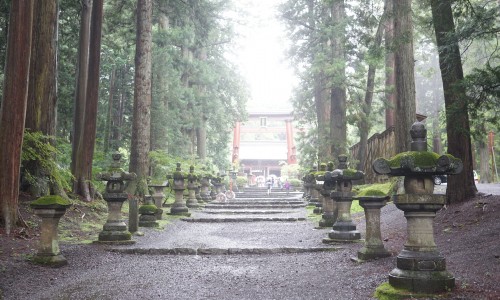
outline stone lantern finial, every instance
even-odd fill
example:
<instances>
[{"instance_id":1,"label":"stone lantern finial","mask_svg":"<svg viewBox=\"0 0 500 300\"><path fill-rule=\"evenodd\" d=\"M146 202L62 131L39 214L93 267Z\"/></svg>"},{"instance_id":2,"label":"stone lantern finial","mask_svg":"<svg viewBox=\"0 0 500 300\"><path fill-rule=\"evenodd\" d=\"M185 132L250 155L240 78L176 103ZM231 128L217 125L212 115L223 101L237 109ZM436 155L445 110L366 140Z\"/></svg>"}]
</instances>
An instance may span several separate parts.
<instances>
[{"instance_id":1,"label":"stone lantern finial","mask_svg":"<svg viewBox=\"0 0 500 300\"><path fill-rule=\"evenodd\" d=\"M411 146L410 144L411 151L427 151L427 139L426 141L427 134L427 129L426 129L424 124L420 122L416 121L412 126L410 132L412 139Z\"/></svg>"}]
</instances>

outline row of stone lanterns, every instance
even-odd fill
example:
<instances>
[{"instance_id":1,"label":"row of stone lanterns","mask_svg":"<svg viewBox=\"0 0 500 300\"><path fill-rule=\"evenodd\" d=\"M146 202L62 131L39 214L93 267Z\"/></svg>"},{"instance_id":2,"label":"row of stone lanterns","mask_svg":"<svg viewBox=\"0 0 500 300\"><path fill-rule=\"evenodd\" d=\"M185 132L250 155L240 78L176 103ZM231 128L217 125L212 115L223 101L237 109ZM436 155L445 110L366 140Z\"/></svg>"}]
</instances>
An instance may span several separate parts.
<instances>
[{"instance_id":1,"label":"row of stone lanterns","mask_svg":"<svg viewBox=\"0 0 500 300\"><path fill-rule=\"evenodd\" d=\"M458 174L463 170L462 162L450 155L440 155L427 151L426 130L422 123L415 122L410 132L412 138L411 151L399 154L388 160L380 158L373 162L373 169L377 174L393 176L404 176L405 194L394 195L393 200L397 208L404 211L407 222L407 241L402 252L397 256L397 266L389 275L389 285L418 293L429 293L442 292L454 287L455 283L454 277L446 270L445 258L438 251L434 241L433 220L437 212L445 204L446 196L433 194L434 186L433 175ZM356 241L361 239L361 235L352 221L350 212L352 200L357 199L365 211L366 227L365 245L357 252L359 260L369 260L391 256L383 245L380 228L380 212L390 197L379 191L367 191L365 195L354 196L352 192L352 181L363 179L363 172L347 169L347 156L340 156L338 169L318 172L311 171L303 178L305 192L303 197L310 200L315 189L323 194L323 217L320 223L322 227L332 227L332 232L322 241L326 243ZM321 188L317 188L316 180L323 182Z\"/></svg>"}]
</instances>

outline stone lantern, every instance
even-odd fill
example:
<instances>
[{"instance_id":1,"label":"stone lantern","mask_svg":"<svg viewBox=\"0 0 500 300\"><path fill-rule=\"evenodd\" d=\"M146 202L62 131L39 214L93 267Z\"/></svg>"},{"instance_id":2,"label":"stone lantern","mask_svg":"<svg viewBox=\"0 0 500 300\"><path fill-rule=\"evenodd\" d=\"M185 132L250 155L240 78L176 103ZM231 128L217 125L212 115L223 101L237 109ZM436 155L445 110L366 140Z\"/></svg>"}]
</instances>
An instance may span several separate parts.
<instances>
[{"instance_id":1,"label":"stone lantern","mask_svg":"<svg viewBox=\"0 0 500 300\"><path fill-rule=\"evenodd\" d=\"M175 193L175 200L171 208L171 215L183 215L188 214L189 209L186 205L186 201L183 196L185 188L185 178L188 177L183 175L181 168L181 164L177 163L176 169L173 175L166 176L170 179L173 179L173 183L172 188Z\"/></svg>"},{"instance_id":2,"label":"stone lantern","mask_svg":"<svg viewBox=\"0 0 500 300\"><path fill-rule=\"evenodd\" d=\"M127 230L127 226L124 222L121 215L121 210L123 203L127 200L128 196L124 191L125 187L125 181L136 179L136 174L125 172L120 166L121 154L117 152L112 154L112 162L108 172L98 174L99 180L107 181L105 193L103 195L104 200L107 202L108 208L108 218L103 227L103 231L100 232L98 238L98 242L103 243L108 243L131 244L136 242L131 240L131 233Z\"/></svg>"},{"instance_id":3,"label":"stone lantern","mask_svg":"<svg viewBox=\"0 0 500 300\"><path fill-rule=\"evenodd\" d=\"M324 174L318 178L321 181L323 181L323 186L320 192L324 198L322 210L322 218L319 223L319 227L332 227L335 222L337 218L337 206L335 201L330 197L331 193L335 190L335 180L325 180ZM327 171L332 173L333 169L333 162L329 162L327 165Z\"/></svg>"},{"instance_id":4,"label":"stone lantern","mask_svg":"<svg viewBox=\"0 0 500 300\"><path fill-rule=\"evenodd\" d=\"M188 199L186 205L189 208L195 208L199 207L199 205L196 198L196 189L198 185L198 177L194 172L194 166L190 166L190 170L189 173L186 178L187 180L187 188L189 193L188 195Z\"/></svg>"},{"instance_id":5,"label":"stone lantern","mask_svg":"<svg viewBox=\"0 0 500 300\"><path fill-rule=\"evenodd\" d=\"M322 192L323 190L324 175L328 166L324 163L319 164L319 170L316 172L314 174L315 181L312 187L316 196L318 200L316 203L316 207L314 208L313 213L317 214L321 214L322 213L322 209L324 205L325 198Z\"/></svg>"},{"instance_id":6,"label":"stone lantern","mask_svg":"<svg viewBox=\"0 0 500 300\"><path fill-rule=\"evenodd\" d=\"M353 198L352 187L352 180L361 180L364 176L363 172L347 168L347 156L343 155L338 156L339 163L338 167L335 171L325 173L325 181L335 181L335 191L331 193L331 198L337 203L338 211L337 219L332 227L333 229L329 234L329 239L324 239L324 243L335 242L347 242L359 240L361 237L360 232L356 229L356 225L353 223L350 212Z\"/></svg>"},{"instance_id":7,"label":"stone lantern","mask_svg":"<svg viewBox=\"0 0 500 300\"><path fill-rule=\"evenodd\" d=\"M210 180L212 177L210 173L206 172L203 172L200 179L201 190L200 191L200 195L202 199L204 202L208 202L212 200L212 199L210 195Z\"/></svg>"},{"instance_id":8,"label":"stone lantern","mask_svg":"<svg viewBox=\"0 0 500 300\"><path fill-rule=\"evenodd\" d=\"M58 224L60 219L71 205L69 201L60 196L55 195L41 197L30 204L36 215L42 218L40 241L37 254L33 258L33 262L43 265L54 267L60 267L67 264L66 258L60 253L58 241Z\"/></svg>"},{"instance_id":9,"label":"stone lantern","mask_svg":"<svg viewBox=\"0 0 500 300\"><path fill-rule=\"evenodd\" d=\"M165 186L165 184L150 184L147 186L153 189L152 197L154 202L154 203L157 208L156 215L155 213L157 221L162 219L163 210L162 207L165 196L164 191L163 193L164 188L168 186L168 182Z\"/></svg>"},{"instance_id":10,"label":"stone lantern","mask_svg":"<svg viewBox=\"0 0 500 300\"><path fill-rule=\"evenodd\" d=\"M445 258L438 252L434 239L433 224L436 213L446 202L446 196L433 194L434 187L433 176L447 174L451 175L460 173L463 168L462 162L450 155L444 155L440 156L436 153L427 151L426 130L423 123L415 122L410 131L412 139L411 146L411 151L401 153L388 160L381 158L374 161L373 168L376 173L391 176L404 176L404 186L406 194L393 195L393 200L397 208L403 210L407 223L407 240L402 251L397 258L397 267L389 273L389 282L393 287L400 288L419 293L429 293L442 292L454 287L455 279L446 269Z\"/></svg>"},{"instance_id":11,"label":"stone lantern","mask_svg":"<svg viewBox=\"0 0 500 300\"><path fill-rule=\"evenodd\" d=\"M303 198L304 198L309 201L312 197L312 189L314 183L315 185L315 180L314 175L313 175L316 170L315 169L311 169L302 179L304 188L304 194Z\"/></svg>"},{"instance_id":12,"label":"stone lantern","mask_svg":"<svg viewBox=\"0 0 500 300\"><path fill-rule=\"evenodd\" d=\"M224 178L225 174L216 173L218 174L214 177L212 177L211 182L215 188L215 196L220 195L218 194L223 193L223 189L222 189L224 185L223 180L223 176ZM215 199L214 196L213 199Z\"/></svg>"}]
</instances>

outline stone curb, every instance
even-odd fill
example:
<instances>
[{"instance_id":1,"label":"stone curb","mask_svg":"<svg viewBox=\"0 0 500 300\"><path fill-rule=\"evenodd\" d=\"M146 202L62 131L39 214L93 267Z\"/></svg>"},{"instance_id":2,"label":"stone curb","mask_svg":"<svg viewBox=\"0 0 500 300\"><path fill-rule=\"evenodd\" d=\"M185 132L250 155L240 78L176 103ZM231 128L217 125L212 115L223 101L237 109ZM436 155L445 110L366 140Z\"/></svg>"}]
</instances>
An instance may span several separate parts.
<instances>
[{"instance_id":1,"label":"stone curb","mask_svg":"<svg viewBox=\"0 0 500 300\"><path fill-rule=\"evenodd\" d=\"M275 208L299 208L306 207L306 206L305 202L304 204L294 204L272 205L264 205L266 204L258 205L250 205L228 204L224 205L218 204L214 204L206 205L205 208L208 209L251 209L268 208L266 209Z\"/></svg>"},{"instance_id":2,"label":"stone curb","mask_svg":"<svg viewBox=\"0 0 500 300\"><path fill-rule=\"evenodd\" d=\"M232 211L228 210L224 211L218 210L204 210L203 213L208 214L217 214L228 215L232 215L251 214L249 215L258 214L264 214L262 215L269 214L281 214L294 213L291 211L276 210L256 211L250 211L240 210Z\"/></svg>"},{"instance_id":3,"label":"stone curb","mask_svg":"<svg viewBox=\"0 0 500 300\"><path fill-rule=\"evenodd\" d=\"M160 255L249 255L253 254L260 255L283 254L304 253L327 252L331 252L344 249L341 247L331 247L327 248L325 247L303 248L285 247L283 248L125 248L127 249L119 248L112 248L108 250L111 252L126 254Z\"/></svg>"},{"instance_id":4,"label":"stone curb","mask_svg":"<svg viewBox=\"0 0 500 300\"><path fill-rule=\"evenodd\" d=\"M294 217L286 218L267 218L263 217L261 218L255 217L257 218L183 218L180 220L188 222L211 223L235 222L248 222L271 221L276 221L289 222L304 221L307 219L304 217L292 218Z\"/></svg>"}]
</instances>

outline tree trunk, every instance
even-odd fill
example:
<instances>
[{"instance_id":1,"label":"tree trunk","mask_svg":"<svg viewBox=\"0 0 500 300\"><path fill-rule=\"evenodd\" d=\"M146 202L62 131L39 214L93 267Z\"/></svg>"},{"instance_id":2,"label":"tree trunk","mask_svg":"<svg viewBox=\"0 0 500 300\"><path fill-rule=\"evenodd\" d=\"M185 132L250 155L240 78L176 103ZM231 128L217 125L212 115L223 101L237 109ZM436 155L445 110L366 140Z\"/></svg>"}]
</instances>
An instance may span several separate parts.
<instances>
[{"instance_id":1,"label":"tree trunk","mask_svg":"<svg viewBox=\"0 0 500 300\"><path fill-rule=\"evenodd\" d=\"M5 227L6 234L10 235L12 228L16 226L18 218L19 176L20 168L20 157L24 131L28 89L31 48L31 38L34 0L29 0L12 1L10 15L6 57L2 105L0 111L0 152L0 211Z\"/></svg>"},{"instance_id":2,"label":"tree trunk","mask_svg":"<svg viewBox=\"0 0 500 300\"><path fill-rule=\"evenodd\" d=\"M137 174L137 181L129 186L129 191L143 196L147 191L146 180L149 168L149 160L148 156L150 147L151 91L151 79L152 57L151 49L152 45L152 0L138 0L137 9L137 20L135 68L133 122L131 144L130 171Z\"/></svg>"},{"instance_id":3,"label":"tree trunk","mask_svg":"<svg viewBox=\"0 0 500 300\"><path fill-rule=\"evenodd\" d=\"M92 4L91 0L82 0L82 4L79 43L77 73L77 79L75 97L75 103L72 142L72 157L71 170L74 177L73 188L73 193L82 196L85 201L90 201L90 191L86 186L86 182L90 180L88 170L85 164L85 149L84 145L85 129L85 120L87 94L89 55L90 33L90 25Z\"/></svg>"},{"instance_id":4,"label":"tree trunk","mask_svg":"<svg viewBox=\"0 0 500 300\"><path fill-rule=\"evenodd\" d=\"M489 150L487 146L487 144L483 137L483 139L478 142L478 146L480 155L480 178L479 182L482 183L490 183L491 179L490 164L489 165L490 159ZM486 133L486 130L482 131Z\"/></svg>"},{"instance_id":5,"label":"tree trunk","mask_svg":"<svg viewBox=\"0 0 500 300\"><path fill-rule=\"evenodd\" d=\"M200 125L197 129L196 131L197 147L197 153L198 157L202 160L205 160L207 155L207 148L206 144L207 136L207 128L206 130L207 123L207 119L205 116L201 116Z\"/></svg>"},{"instance_id":6,"label":"tree trunk","mask_svg":"<svg viewBox=\"0 0 500 300\"><path fill-rule=\"evenodd\" d=\"M33 132L38 131L50 138L46 142L50 143L55 146L57 103L57 63L58 1L35 1L34 9L37 13L33 17L32 42L29 86L25 127ZM47 177L51 175L41 167L40 161L32 161L25 166L25 171L28 171L38 179L36 184L30 184L29 189L31 196L38 197L56 192L65 196L63 189ZM54 154L52 157L45 158L55 160Z\"/></svg>"},{"instance_id":7,"label":"tree trunk","mask_svg":"<svg viewBox=\"0 0 500 300\"><path fill-rule=\"evenodd\" d=\"M395 117L395 133L396 153L404 152L410 150L411 137L409 132L412 125L416 120L415 88L414 69L413 38L412 15L411 0L398 0L393 2L394 22L394 36L395 82L396 94Z\"/></svg>"},{"instance_id":8,"label":"tree trunk","mask_svg":"<svg viewBox=\"0 0 500 300\"><path fill-rule=\"evenodd\" d=\"M372 110L372 105L373 95L375 80L375 76L377 65L372 59L368 69L367 80L367 86L365 94L364 102L362 105L362 115L360 119L359 127L360 137L360 145L359 149L358 158L359 162L357 168L359 170L365 170L367 151L367 143L369 131L371 126L369 118ZM370 47L374 49L380 48L382 40L384 29L384 25L383 21L386 14L387 16L387 9L384 13L384 15L380 21L375 35L374 44Z\"/></svg>"},{"instance_id":9,"label":"tree trunk","mask_svg":"<svg viewBox=\"0 0 500 300\"><path fill-rule=\"evenodd\" d=\"M339 28L339 24L344 27L340 30L336 30L331 37L332 63L334 73L331 79L332 83L331 92L330 134L331 138L331 152L334 159L341 154L345 154L346 148L346 135L347 131L346 110L346 93L345 82L346 78L345 73L346 64L345 49L345 7L344 0L334 0L331 7L331 18L334 23L336 28Z\"/></svg>"},{"instance_id":10,"label":"tree trunk","mask_svg":"<svg viewBox=\"0 0 500 300\"><path fill-rule=\"evenodd\" d=\"M475 196L477 192L473 178L471 142L467 103L467 96L464 88L460 85L460 81L463 80L463 73L460 53L458 42L455 38L451 39L449 38L455 34L455 30L451 4L451 0L431 0L432 15L439 55L439 59L443 86L446 114L448 146L448 153L462 160L464 168L460 174L448 178L447 199L448 203L453 203L465 201L470 198Z\"/></svg>"},{"instance_id":11,"label":"tree trunk","mask_svg":"<svg viewBox=\"0 0 500 300\"><path fill-rule=\"evenodd\" d=\"M117 68L113 67L111 72L110 79L109 88L108 107L106 120L106 124L104 138L104 153L108 153L109 152L111 136L111 129L113 122L113 112L115 89L116 73L116 69Z\"/></svg>"},{"instance_id":12,"label":"tree trunk","mask_svg":"<svg viewBox=\"0 0 500 300\"><path fill-rule=\"evenodd\" d=\"M386 58L385 59L385 83L386 119L386 129L387 129L395 125L394 121L395 93L394 89L395 87L395 74L393 45L394 25L394 20L392 15L393 9L393 0L385 0L385 30L384 28Z\"/></svg>"}]
</instances>

